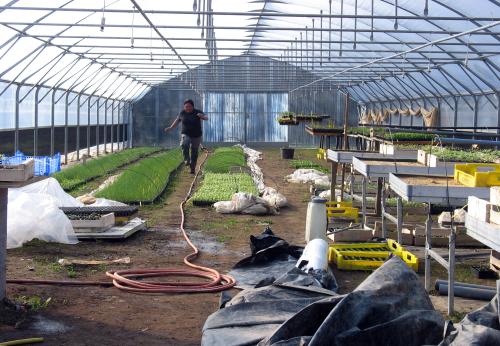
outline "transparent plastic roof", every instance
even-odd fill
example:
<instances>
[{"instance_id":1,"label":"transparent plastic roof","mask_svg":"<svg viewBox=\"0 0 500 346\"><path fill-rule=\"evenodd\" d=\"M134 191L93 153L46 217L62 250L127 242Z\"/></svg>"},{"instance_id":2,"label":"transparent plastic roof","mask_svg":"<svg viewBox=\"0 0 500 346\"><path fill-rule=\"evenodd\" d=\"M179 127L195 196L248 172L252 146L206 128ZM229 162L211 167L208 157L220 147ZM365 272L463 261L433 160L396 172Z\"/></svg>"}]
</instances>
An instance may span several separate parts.
<instances>
[{"instance_id":1,"label":"transparent plastic roof","mask_svg":"<svg viewBox=\"0 0 500 346\"><path fill-rule=\"evenodd\" d=\"M229 57L251 55L267 57L308 72L312 78L295 80L290 90L327 83L351 90L355 98L363 102L451 95L485 94L500 91L499 6L495 0L427 0L423 1L399 0L192 0L184 1L124 0L60 0L44 1L26 0L10 1L0 0L0 79L9 82L53 87L118 99L135 99L153 86L179 76L190 77L192 71L214 71L206 66L217 66ZM234 73L222 77L238 81L249 77L250 69L246 72ZM294 77L283 73L272 77L286 80Z\"/></svg>"}]
</instances>

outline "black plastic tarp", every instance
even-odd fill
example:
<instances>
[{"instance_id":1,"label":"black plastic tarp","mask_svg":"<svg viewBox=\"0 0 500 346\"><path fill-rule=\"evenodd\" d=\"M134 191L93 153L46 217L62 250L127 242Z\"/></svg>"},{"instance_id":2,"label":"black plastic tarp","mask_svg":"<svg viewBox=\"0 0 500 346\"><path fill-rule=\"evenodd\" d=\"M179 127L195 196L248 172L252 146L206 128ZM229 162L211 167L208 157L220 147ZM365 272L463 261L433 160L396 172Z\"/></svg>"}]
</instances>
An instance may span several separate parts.
<instances>
[{"instance_id":1,"label":"black plastic tarp","mask_svg":"<svg viewBox=\"0 0 500 346\"><path fill-rule=\"evenodd\" d=\"M466 315L462 321L454 327L451 322L447 322L446 337L438 346L479 345L500 345L500 310L499 306L498 293L488 304L481 308Z\"/></svg>"},{"instance_id":2,"label":"black plastic tarp","mask_svg":"<svg viewBox=\"0 0 500 346\"><path fill-rule=\"evenodd\" d=\"M393 257L373 273L351 293L344 295L337 295L333 292L316 286L301 287L297 285L297 278L303 278L308 275L297 270L290 273L268 286L243 291L232 299L226 306L213 314L207 320L203 329L202 345L385 345L437 345L443 338L444 319L434 308L417 275L399 257Z\"/></svg>"}]
</instances>

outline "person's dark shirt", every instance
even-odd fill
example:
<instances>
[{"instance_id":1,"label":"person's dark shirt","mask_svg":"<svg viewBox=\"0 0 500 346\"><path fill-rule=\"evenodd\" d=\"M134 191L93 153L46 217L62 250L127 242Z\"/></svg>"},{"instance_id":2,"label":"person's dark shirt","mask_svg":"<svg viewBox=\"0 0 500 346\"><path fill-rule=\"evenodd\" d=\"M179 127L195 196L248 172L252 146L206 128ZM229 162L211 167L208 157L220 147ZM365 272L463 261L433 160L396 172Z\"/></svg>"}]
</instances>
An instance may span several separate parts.
<instances>
[{"instance_id":1,"label":"person's dark shirt","mask_svg":"<svg viewBox=\"0 0 500 346\"><path fill-rule=\"evenodd\" d=\"M190 137L202 137L202 130L201 119L196 115L199 113L204 113L201 111L196 109L192 109L194 110L190 113L183 110L180 112L178 117L182 125L181 129L181 133L186 135Z\"/></svg>"}]
</instances>

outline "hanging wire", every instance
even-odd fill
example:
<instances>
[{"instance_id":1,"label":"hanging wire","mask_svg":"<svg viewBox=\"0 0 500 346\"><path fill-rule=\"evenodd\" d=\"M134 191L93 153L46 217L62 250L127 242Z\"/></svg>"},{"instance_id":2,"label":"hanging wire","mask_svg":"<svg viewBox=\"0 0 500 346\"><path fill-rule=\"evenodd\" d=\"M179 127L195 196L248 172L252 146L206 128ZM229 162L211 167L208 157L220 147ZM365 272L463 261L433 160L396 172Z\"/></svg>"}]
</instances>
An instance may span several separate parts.
<instances>
[{"instance_id":1,"label":"hanging wire","mask_svg":"<svg viewBox=\"0 0 500 346\"><path fill-rule=\"evenodd\" d=\"M354 51L356 49L357 33L357 23L358 5L358 0L355 0L355 10L354 27L354 38L353 47Z\"/></svg>"},{"instance_id":2,"label":"hanging wire","mask_svg":"<svg viewBox=\"0 0 500 346\"><path fill-rule=\"evenodd\" d=\"M202 16L202 25L201 38L204 38L205 34L205 17L206 17L204 13ZM206 12L206 0L203 0L203 6L202 4L203 12Z\"/></svg>"},{"instance_id":3,"label":"hanging wire","mask_svg":"<svg viewBox=\"0 0 500 346\"><path fill-rule=\"evenodd\" d=\"M428 11L429 13L428 8L428 0L425 0L424 15L427 16L428 16Z\"/></svg>"},{"instance_id":4,"label":"hanging wire","mask_svg":"<svg viewBox=\"0 0 500 346\"><path fill-rule=\"evenodd\" d=\"M329 16L330 14L329 21L329 48L328 57L328 61L331 61L331 49L332 51L331 45L331 41L332 17L331 19L332 11L332 0L329 0Z\"/></svg>"},{"instance_id":5,"label":"hanging wire","mask_svg":"<svg viewBox=\"0 0 500 346\"><path fill-rule=\"evenodd\" d=\"M153 46L152 39L152 35L153 29L151 25L150 30L150 60L153 61L153 57L152 46Z\"/></svg>"},{"instance_id":6,"label":"hanging wire","mask_svg":"<svg viewBox=\"0 0 500 346\"><path fill-rule=\"evenodd\" d=\"M320 16L321 14L320 21L320 66L322 66L323 55L322 51L323 53L323 10L320 10Z\"/></svg>"},{"instance_id":7,"label":"hanging wire","mask_svg":"<svg viewBox=\"0 0 500 346\"><path fill-rule=\"evenodd\" d=\"M131 33L131 47L133 50L134 46L134 27L135 11L135 6L133 6L132 18Z\"/></svg>"},{"instance_id":8,"label":"hanging wire","mask_svg":"<svg viewBox=\"0 0 500 346\"><path fill-rule=\"evenodd\" d=\"M104 0L103 3L102 14L100 30L102 33L104 30L106 20L105 16L106 0Z\"/></svg>"},{"instance_id":9,"label":"hanging wire","mask_svg":"<svg viewBox=\"0 0 500 346\"><path fill-rule=\"evenodd\" d=\"M370 41L373 41L374 37L374 0L371 0L371 28L370 37Z\"/></svg>"},{"instance_id":10,"label":"hanging wire","mask_svg":"<svg viewBox=\"0 0 500 346\"><path fill-rule=\"evenodd\" d=\"M160 68L163 69L164 69L164 63L165 47L165 43L162 39L162 55L161 64Z\"/></svg>"},{"instance_id":11,"label":"hanging wire","mask_svg":"<svg viewBox=\"0 0 500 346\"><path fill-rule=\"evenodd\" d=\"M471 34L468 35L467 44L467 49L466 56L464 61L464 65L467 69L468 65L469 58L470 46L469 46Z\"/></svg>"},{"instance_id":12,"label":"hanging wire","mask_svg":"<svg viewBox=\"0 0 500 346\"><path fill-rule=\"evenodd\" d=\"M312 55L311 53L312 57L311 61L312 65L312 70L314 70L315 64L315 20L316 19L312 18Z\"/></svg>"},{"instance_id":13,"label":"hanging wire","mask_svg":"<svg viewBox=\"0 0 500 346\"><path fill-rule=\"evenodd\" d=\"M398 28L398 0L395 0L394 9L395 7L395 16L394 29L397 30Z\"/></svg>"},{"instance_id":14,"label":"hanging wire","mask_svg":"<svg viewBox=\"0 0 500 346\"><path fill-rule=\"evenodd\" d=\"M197 10L197 0L194 0L193 3L193 12L196 12Z\"/></svg>"},{"instance_id":15,"label":"hanging wire","mask_svg":"<svg viewBox=\"0 0 500 346\"><path fill-rule=\"evenodd\" d=\"M340 34L339 51L339 56L342 56L342 51L343 33L343 18L344 0L341 0L341 10L340 27Z\"/></svg>"}]
</instances>

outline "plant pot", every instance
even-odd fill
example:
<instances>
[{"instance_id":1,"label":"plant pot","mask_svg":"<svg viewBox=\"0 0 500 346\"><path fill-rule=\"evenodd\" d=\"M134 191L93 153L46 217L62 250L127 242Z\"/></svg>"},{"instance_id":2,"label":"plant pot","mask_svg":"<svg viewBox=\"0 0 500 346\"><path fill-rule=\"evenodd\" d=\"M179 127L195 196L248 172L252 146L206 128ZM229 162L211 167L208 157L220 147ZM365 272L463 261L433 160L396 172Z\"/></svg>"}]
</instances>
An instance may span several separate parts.
<instances>
[{"instance_id":1,"label":"plant pot","mask_svg":"<svg viewBox=\"0 0 500 346\"><path fill-rule=\"evenodd\" d=\"M281 148L281 155L282 159L293 159L294 155L294 148Z\"/></svg>"}]
</instances>

